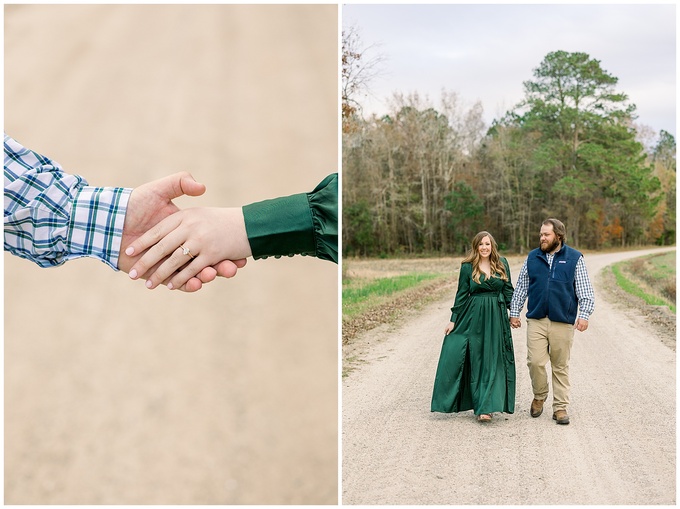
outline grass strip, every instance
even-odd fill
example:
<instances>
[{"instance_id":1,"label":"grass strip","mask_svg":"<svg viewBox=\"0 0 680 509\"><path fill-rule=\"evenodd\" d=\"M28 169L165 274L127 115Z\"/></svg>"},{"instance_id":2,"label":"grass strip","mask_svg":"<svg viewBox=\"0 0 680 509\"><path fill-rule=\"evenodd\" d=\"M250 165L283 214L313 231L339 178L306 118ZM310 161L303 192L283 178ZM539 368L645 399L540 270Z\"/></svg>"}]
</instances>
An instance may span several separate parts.
<instances>
[{"instance_id":1,"label":"grass strip","mask_svg":"<svg viewBox=\"0 0 680 509\"><path fill-rule=\"evenodd\" d=\"M357 310L350 314L346 313L347 305L343 301L342 334L342 345L349 345L357 335L384 324L394 323L407 314L419 309L433 301L441 298L447 293L451 294L454 283L451 278L436 274L426 278L401 279L401 290L392 292L387 295L372 298L356 304ZM418 282L406 287L405 281Z\"/></svg>"},{"instance_id":2,"label":"grass strip","mask_svg":"<svg viewBox=\"0 0 680 509\"><path fill-rule=\"evenodd\" d=\"M668 306L674 314L676 312L675 305L672 304L659 297L646 293L643 289L624 275L621 269L621 265L626 262L620 262L612 266L612 272L614 275L618 286L628 293L642 299L643 301L649 305L658 306Z\"/></svg>"},{"instance_id":3,"label":"grass strip","mask_svg":"<svg viewBox=\"0 0 680 509\"><path fill-rule=\"evenodd\" d=\"M424 273L412 273L393 277L375 279L368 281L351 281L343 288L342 295L342 301L343 315L347 317L351 317L363 312L373 304L377 304L384 302L385 298L393 295L438 277L438 274Z\"/></svg>"}]
</instances>

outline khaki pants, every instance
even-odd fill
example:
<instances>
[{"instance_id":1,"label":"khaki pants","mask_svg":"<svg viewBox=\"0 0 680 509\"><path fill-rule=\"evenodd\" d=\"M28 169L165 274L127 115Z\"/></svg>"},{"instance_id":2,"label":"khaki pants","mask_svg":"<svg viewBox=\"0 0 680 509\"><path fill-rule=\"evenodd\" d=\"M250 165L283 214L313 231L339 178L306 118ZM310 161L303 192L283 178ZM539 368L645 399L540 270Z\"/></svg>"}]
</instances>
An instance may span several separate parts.
<instances>
[{"instance_id":1,"label":"khaki pants","mask_svg":"<svg viewBox=\"0 0 680 509\"><path fill-rule=\"evenodd\" d=\"M569 364L571 347L573 343L574 329L572 324L551 321L548 317L541 319L527 319L527 363L531 379L534 396L536 400L545 400L548 395L549 389L546 366L550 360L552 371L553 395L553 412L560 410L566 410L569 403Z\"/></svg>"}]
</instances>

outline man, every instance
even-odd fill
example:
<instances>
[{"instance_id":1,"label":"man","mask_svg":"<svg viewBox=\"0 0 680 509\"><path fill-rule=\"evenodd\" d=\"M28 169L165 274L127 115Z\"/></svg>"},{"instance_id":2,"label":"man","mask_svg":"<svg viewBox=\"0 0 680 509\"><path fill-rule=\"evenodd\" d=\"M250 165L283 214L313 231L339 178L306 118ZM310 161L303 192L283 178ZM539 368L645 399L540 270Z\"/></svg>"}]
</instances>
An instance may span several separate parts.
<instances>
[{"instance_id":1,"label":"man","mask_svg":"<svg viewBox=\"0 0 680 509\"><path fill-rule=\"evenodd\" d=\"M510 308L510 323L513 328L521 327L520 312L528 295L527 316L527 359L534 396L530 411L531 417L540 417L549 389L546 367L549 360L552 368L553 398L553 419L560 425L570 424L567 410L569 403L569 358L575 329L581 332L587 330L589 318L594 309L594 294L581 252L566 245L566 228L561 221L551 218L544 221L540 230L540 247L530 252L519 274Z\"/></svg>"},{"instance_id":2,"label":"man","mask_svg":"<svg viewBox=\"0 0 680 509\"><path fill-rule=\"evenodd\" d=\"M134 189L114 187L90 187L82 177L65 173L58 163L24 147L6 134L4 140L4 248L13 254L30 260L43 267L58 266L70 259L86 256L99 259L115 270L121 269L127 272L142 254L133 258L126 255L125 248L163 219L178 211L172 200L182 195L199 196L205 192L205 186L197 182L185 171L143 185ZM218 275L229 277L235 275L237 269L245 264L245 260L229 261L225 260L214 267L208 267L195 278L191 278L181 289L190 292L199 290L203 283L211 282Z\"/></svg>"}]
</instances>

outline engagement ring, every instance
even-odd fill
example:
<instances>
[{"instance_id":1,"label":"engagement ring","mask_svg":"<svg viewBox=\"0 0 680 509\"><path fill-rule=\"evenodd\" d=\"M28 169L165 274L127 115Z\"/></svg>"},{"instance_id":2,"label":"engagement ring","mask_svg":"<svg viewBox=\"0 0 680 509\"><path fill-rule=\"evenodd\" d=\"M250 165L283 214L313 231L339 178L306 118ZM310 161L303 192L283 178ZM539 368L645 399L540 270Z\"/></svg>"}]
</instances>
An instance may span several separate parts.
<instances>
[{"instance_id":1,"label":"engagement ring","mask_svg":"<svg viewBox=\"0 0 680 509\"><path fill-rule=\"evenodd\" d=\"M184 255L188 255L190 258L194 259L194 257L190 252L190 250L182 245L180 247L182 248L183 252Z\"/></svg>"}]
</instances>

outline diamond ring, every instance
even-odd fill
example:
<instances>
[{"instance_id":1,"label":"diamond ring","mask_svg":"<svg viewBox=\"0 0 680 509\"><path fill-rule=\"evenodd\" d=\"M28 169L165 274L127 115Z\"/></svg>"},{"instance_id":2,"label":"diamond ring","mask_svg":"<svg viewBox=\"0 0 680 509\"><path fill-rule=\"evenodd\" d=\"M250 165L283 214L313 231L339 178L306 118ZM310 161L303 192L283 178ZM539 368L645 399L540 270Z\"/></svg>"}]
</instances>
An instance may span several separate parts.
<instances>
[{"instance_id":1,"label":"diamond ring","mask_svg":"<svg viewBox=\"0 0 680 509\"><path fill-rule=\"evenodd\" d=\"M191 254L190 250L182 245L179 246L182 248L183 252L184 255L188 255L189 257L193 259L195 257Z\"/></svg>"}]
</instances>

